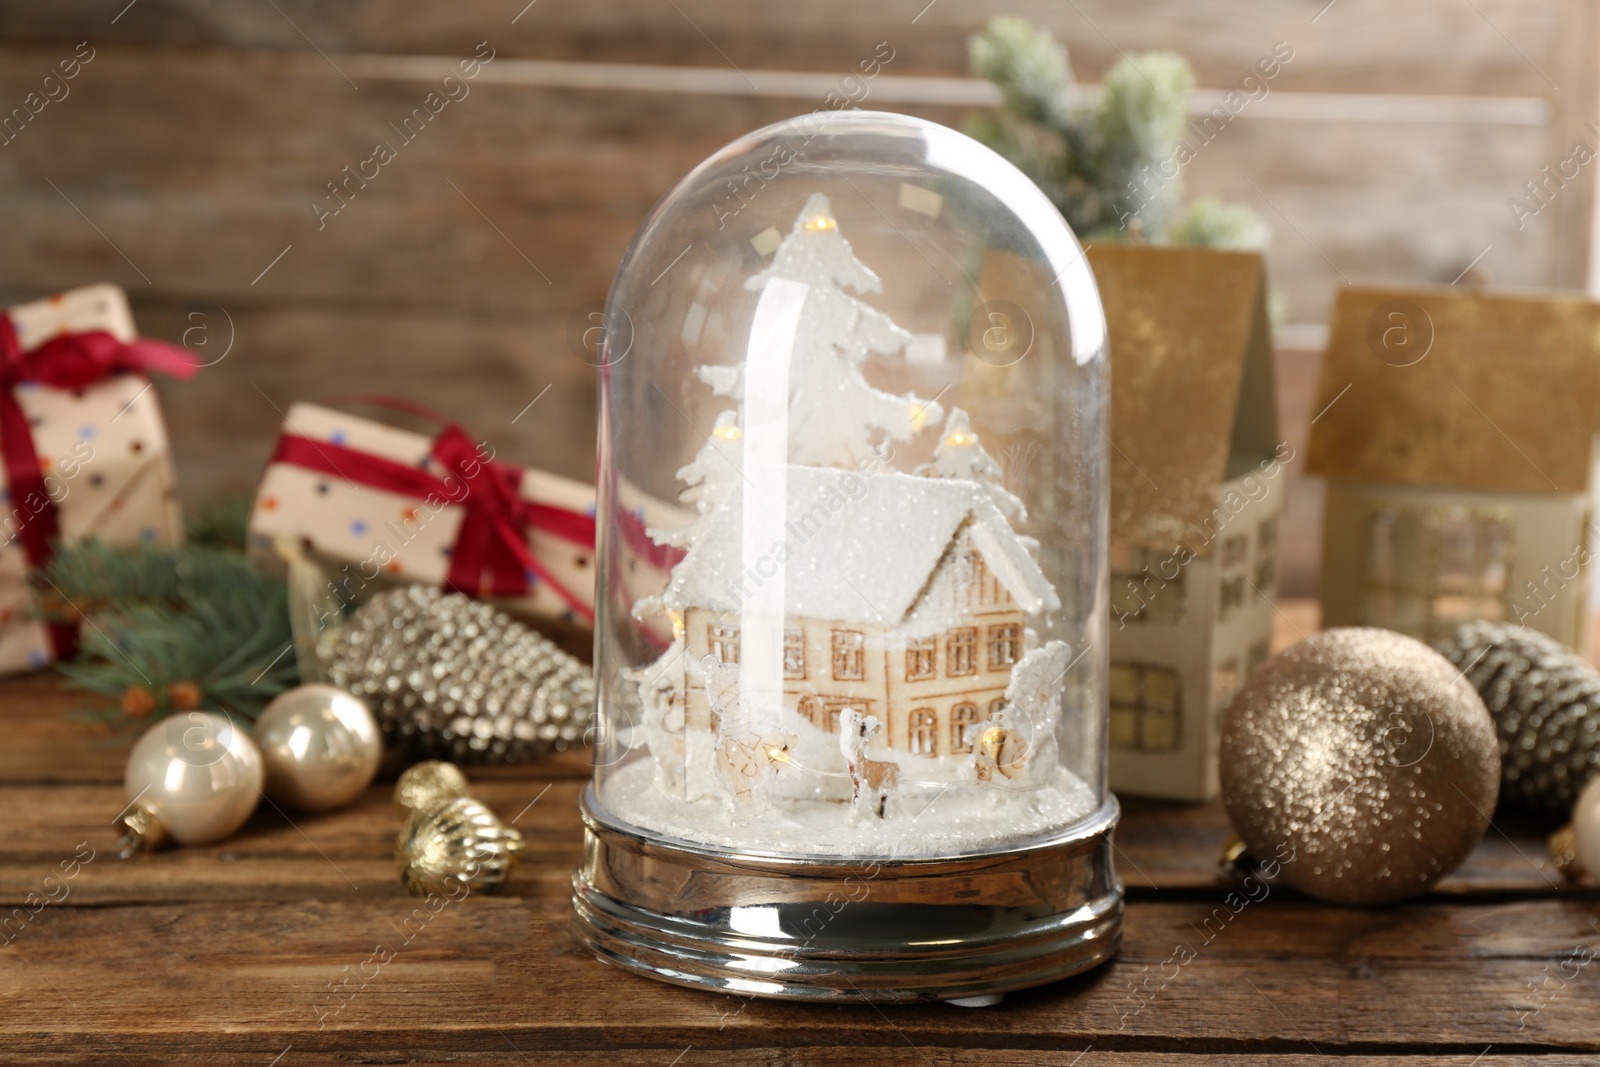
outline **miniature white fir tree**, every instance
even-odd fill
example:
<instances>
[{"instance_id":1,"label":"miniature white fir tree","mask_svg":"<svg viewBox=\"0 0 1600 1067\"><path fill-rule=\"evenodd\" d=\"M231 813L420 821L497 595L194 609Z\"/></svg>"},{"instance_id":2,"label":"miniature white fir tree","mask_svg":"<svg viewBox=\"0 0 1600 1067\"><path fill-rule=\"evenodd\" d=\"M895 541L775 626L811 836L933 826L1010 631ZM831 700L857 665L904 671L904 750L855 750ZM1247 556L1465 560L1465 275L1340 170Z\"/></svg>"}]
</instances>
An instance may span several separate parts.
<instances>
[{"instance_id":1,"label":"miniature white fir tree","mask_svg":"<svg viewBox=\"0 0 1600 1067\"><path fill-rule=\"evenodd\" d=\"M854 257L833 216L826 195L813 193L776 251L771 265L748 280L745 287L760 292L773 278L802 283L808 288L793 349L789 413L792 426L805 428L790 436L789 461L801 465L852 467L870 461L881 439L906 440L944 415L936 401L885 392L868 383L861 369L870 351L891 355L901 351L912 338L886 315L845 292L880 293L883 287L878 276ZM701 368L700 377L719 395L743 399L743 376L741 367L711 366Z\"/></svg>"},{"instance_id":2,"label":"miniature white fir tree","mask_svg":"<svg viewBox=\"0 0 1600 1067\"><path fill-rule=\"evenodd\" d=\"M918 469L917 473L931 477L964 479L974 481L984 488L1001 512L1014 522L1027 518L1025 506L1019 498L1004 487L1000 465L982 446L977 434L972 430L968 415L961 408L953 408L946 422L932 461Z\"/></svg>"},{"instance_id":3,"label":"miniature white fir tree","mask_svg":"<svg viewBox=\"0 0 1600 1067\"><path fill-rule=\"evenodd\" d=\"M648 533L656 543L673 547L688 547L700 537L717 506L725 499L727 490L740 478L743 453L741 442L742 436L736 412L729 410L719 413L711 434L694 459L676 472L676 477L687 486L679 495L680 501L695 508L696 518L685 526L667 529L651 528Z\"/></svg>"}]
</instances>

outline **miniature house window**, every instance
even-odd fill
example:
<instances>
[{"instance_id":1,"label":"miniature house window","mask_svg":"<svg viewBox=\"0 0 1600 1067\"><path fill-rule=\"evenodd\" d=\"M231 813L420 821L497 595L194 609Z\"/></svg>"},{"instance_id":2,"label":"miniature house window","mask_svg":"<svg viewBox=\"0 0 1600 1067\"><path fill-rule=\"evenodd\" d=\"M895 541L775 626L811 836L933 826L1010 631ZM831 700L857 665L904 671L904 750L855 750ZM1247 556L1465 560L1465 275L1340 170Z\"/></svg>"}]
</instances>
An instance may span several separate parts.
<instances>
[{"instance_id":1,"label":"miniature house window","mask_svg":"<svg viewBox=\"0 0 1600 1067\"><path fill-rule=\"evenodd\" d=\"M822 700L814 694L803 696L799 701L797 707L801 715L814 726L821 730L827 729L827 710Z\"/></svg>"},{"instance_id":2,"label":"miniature house window","mask_svg":"<svg viewBox=\"0 0 1600 1067\"><path fill-rule=\"evenodd\" d=\"M805 680L806 674L805 635L801 629L789 628L784 631L783 666L785 680Z\"/></svg>"},{"instance_id":3,"label":"miniature house window","mask_svg":"<svg viewBox=\"0 0 1600 1067\"><path fill-rule=\"evenodd\" d=\"M832 656L833 676L835 680L844 681L862 680L864 676L864 636L861 632L834 630L832 634Z\"/></svg>"},{"instance_id":4,"label":"miniature house window","mask_svg":"<svg viewBox=\"0 0 1600 1067\"><path fill-rule=\"evenodd\" d=\"M1007 704L1004 698L996 698L989 703L987 713L989 718L995 718L1006 710Z\"/></svg>"},{"instance_id":5,"label":"miniature house window","mask_svg":"<svg viewBox=\"0 0 1600 1067\"><path fill-rule=\"evenodd\" d=\"M1276 594L1277 567L1278 517L1274 516L1261 522L1257 530L1257 551L1254 580L1254 584L1264 597L1270 597Z\"/></svg>"},{"instance_id":6,"label":"miniature house window","mask_svg":"<svg viewBox=\"0 0 1600 1067\"><path fill-rule=\"evenodd\" d=\"M738 664L740 655L739 630L737 626L722 624L710 624L708 628L708 642L710 654L723 664Z\"/></svg>"},{"instance_id":7,"label":"miniature house window","mask_svg":"<svg viewBox=\"0 0 1600 1067\"><path fill-rule=\"evenodd\" d=\"M1157 665L1133 662L1112 664L1110 672L1110 743L1118 747L1149 752L1175 751L1179 748L1181 703L1180 679L1176 669Z\"/></svg>"},{"instance_id":8,"label":"miniature house window","mask_svg":"<svg viewBox=\"0 0 1600 1067\"><path fill-rule=\"evenodd\" d=\"M950 752L964 754L972 751L972 739L968 732L978 723L978 709L973 703L962 703L954 706L951 713L951 737Z\"/></svg>"},{"instance_id":9,"label":"miniature house window","mask_svg":"<svg viewBox=\"0 0 1600 1067\"><path fill-rule=\"evenodd\" d=\"M1263 640L1253 644L1248 651L1246 659L1245 676L1247 680L1257 669L1263 665L1269 657L1270 650L1268 641Z\"/></svg>"},{"instance_id":10,"label":"miniature house window","mask_svg":"<svg viewBox=\"0 0 1600 1067\"><path fill-rule=\"evenodd\" d=\"M909 746L911 754L936 755L937 717L935 711L929 708L920 708L911 712L908 720Z\"/></svg>"},{"instance_id":11,"label":"miniature house window","mask_svg":"<svg viewBox=\"0 0 1600 1067\"><path fill-rule=\"evenodd\" d=\"M1185 571L1175 554L1113 545L1110 589L1112 617L1120 625L1136 623L1164 625L1174 625L1183 620L1187 600Z\"/></svg>"},{"instance_id":12,"label":"miniature house window","mask_svg":"<svg viewBox=\"0 0 1600 1067\"><path fill-rule=\"evenodd\" d=\"M1018 658L1020 638L1020 626L1016 624L1004 624L990 627L988 631L988 670L993 671L1006 670L1013 666Z\"/></svg>"},{"instance_id":13,"label":"miniature house window","mask_svg":"<svg viewBox=\"0 0 1600 1067\"><path fill-rule=\"evenodd\" d=\"M936 676L936 638L929 637L908 642L906 653L906 680L910 682L930 679Z\"/></svg>"},{"instance_id":14,"label":"miniature house window","mask_svg":"<svg viewBox=\"0 0 1600 1067\"><path fill-rule=\"evenodd\" d=\"M1219 617L1226 618L1243 605L1244 577L1240 575L1222 581L1219 588Z\"/></svg>"},{"instance_id":15,"label":"miniature house window","mask_svg":"<svg viewBox=\"0 0 1600 1067\"><path fill-rule=\"evenodd\" d=\"M1218 665L1213 675L1212 698L1212 709L1218 713L1228 705L1239 687L1239 665L1237 659L1231 658Z\"/></svg>"},{"instance_id":16,"label":"miniature house window","mask_svg":"<svg viewBox=\"0 0 1600 1067\"><path fill-rule=\"evenodd\" d=\"M841 714L846 708L853 708L866 716L872 713L872 701L838 699L825 700L811 693L801 698L798 704L798 710L805 719L818 729L834 735L838 733Z\"/></svg>"},{"instance_id":17,"label":"miniature house window","mask_svg":"<svg viewBox=\"0 0 1600 1067\"><path fill-rule=\"evenodd\" d=\"M1248 534L1237 534L1225 538L1220 549L1220 560L1221 576L1219 590L1218 612L1219 618L1227 618L1243 604L1249 541Z\"/></svg>"},{"instance_id":18,"label":"miniature house window","mask_svg":"<svg viewBox=\"0 0 1600 1067\"><path fill-rule=\"evenodd\" d=\"M969 578L969 602L972 607L979 607L993 603L995 598L991 579L981 557L975 553L967 553L961 561Z\"/></svg>"},{"instance_id":19,"label":"miniature house window","mask_svg":"<svg viewBox=\"0 0 1600 1067\"><path fill-rule=\"evenodd\" d=\"M952 677L971 675L976 672L976 658L977 630L974 626L949 630L946 642L946 675Z\"/></svg>"},{"instance_id":20,"label":"miniature house window","mask_svg":"<svg viewBox=\"0 0 1600 1067\"><path fill-rule=\"evenodd\" d=\"M1476 619L1504 619L1513 551L1514 524L1509 511L1498 508L1392 506L1379 509L1370 518L1366 572L1366 597L1369 616L1375 624L1421 635L1430 640L1447 635L1463 622Z\"/></svg>"},{"instance_id":21,"label":"miniature house window","mask_svg":"<svg viewBox=\"0 0 1600 1067\"><path fill-rule=\"evenodd\" d=\"M1244 567L1247 561L1248 549L1248 539L1246 535L1241 534L1228 537L1223 542L1221 554L1221 563L1224 570L1230 572Z\"/></svg>"}]
</instances>

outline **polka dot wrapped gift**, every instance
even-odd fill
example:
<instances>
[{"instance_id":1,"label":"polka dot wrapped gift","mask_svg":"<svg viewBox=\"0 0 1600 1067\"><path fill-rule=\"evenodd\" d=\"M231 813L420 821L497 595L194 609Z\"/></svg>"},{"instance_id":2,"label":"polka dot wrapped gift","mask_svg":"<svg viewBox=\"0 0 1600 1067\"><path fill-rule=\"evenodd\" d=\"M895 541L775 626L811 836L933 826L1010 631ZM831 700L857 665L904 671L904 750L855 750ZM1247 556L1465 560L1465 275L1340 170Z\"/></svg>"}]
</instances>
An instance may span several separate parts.
<instances>
[{"instance_id":1,"label":"polka dot wrapped gift","mask_svg":"<svg viewBox=\"0 0 1600 1067\"><path fill-rule=\"evenodd\" d=\"M330 572L332 592L347 603L364 601L380 589L398 583L422 583L489 599L522 616L586 623L593 616L594 494L590 486L504 462L489 443L415 405L380 397L359 397L350 403L397 409L441 423L443 429L433 438L328 407L299 402L290 408L275 452L262 477L250 521L251 552L258 565L281 568L280 540L288 539Z\"/></svg>"},{"instance_id":2,"label":"polka dot wrapped gift","mask_svg":"<svg viewBox=\"0 0 1600 1067\"><path fill-rule=\"evenodd\" d=\"M0 533L0 675L27 670L70 655L77 644L73 626L43 623L34 617L34 591L28 575L51 560L56 546L94 538L107 545L174 544L182 539L182 520L168 440L158 400L146 372L157 370L176 377L192 376L201 361L183 348L138 338L124 292L112 284L98 284L11 308L0 315Z\"/></svg>"}]
</instances>

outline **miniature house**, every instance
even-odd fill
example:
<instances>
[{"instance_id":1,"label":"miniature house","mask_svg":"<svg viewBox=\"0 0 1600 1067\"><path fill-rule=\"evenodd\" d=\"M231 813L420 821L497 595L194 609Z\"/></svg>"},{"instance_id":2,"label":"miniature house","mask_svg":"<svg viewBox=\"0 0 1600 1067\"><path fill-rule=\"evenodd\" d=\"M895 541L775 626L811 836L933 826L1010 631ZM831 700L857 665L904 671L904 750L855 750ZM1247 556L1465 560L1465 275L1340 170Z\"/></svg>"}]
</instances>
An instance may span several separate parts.
<instances>
[{"instance_id":1,"label":"miniature house","mask_svg":"<svg viewBox=\"0 0 1600 1067\"><path fill-rule=\"evenodd\" d=\"M1587 651L1587 596L1594 433L1600 422L1600 304L1579 299L1489 296L1456 290L1345 289L1340 294L1328 339L1307 468L1327 478L1323 551L1322 600L1324 626L1376 625L1428 640L1444 637L1465 621L1484 619L1523 624L1577 649Z\"/></svg>"},{"instance_id":2,"label":"miniature house","mask_svg":"<svg viewBox=\"0 0 1600 1067\"><path fill-rule=\"evenodd\" d=\"M1002 713L1011 672L1023 655L1024 619L1059 603L1028 549L984 492L965 480L937 480L889 472L866 475L832 468L791 467L788 474L790 516L788 574L806 576L788 584L782 661L784 705L819 731L837 736L844 709L879 718L884 726L883 745L891 751L931 757L971 754L973 727ZM687 729L715 733L719 728L702 672L690 668L709 656L719 664L738 664L740 657L739 605L763 577L757 564L739 574L739 557L726 549L736 536L736 512L724 511L675 571L663 603L682 618L686 654L678 658ZM925 538L887 560L876 552L913 511Z\"/></svg>"},{"instance_id":3,"label":"miniature house","mask_svg":"<svg viewBox=\"0 0 1600 1067\"><path fill-rule=\"evenodd\" d=\"M1118 793L1188 800L1210 799L1219 792L1217 761L1221 715L1242 682L1269 657L1285 465L1294 452L1278 438L1263 262L1257 254L1097 244L1088 253L1105 304L1112 358L1109 740L1110 783Z\"/></svg>"}]
</instances>

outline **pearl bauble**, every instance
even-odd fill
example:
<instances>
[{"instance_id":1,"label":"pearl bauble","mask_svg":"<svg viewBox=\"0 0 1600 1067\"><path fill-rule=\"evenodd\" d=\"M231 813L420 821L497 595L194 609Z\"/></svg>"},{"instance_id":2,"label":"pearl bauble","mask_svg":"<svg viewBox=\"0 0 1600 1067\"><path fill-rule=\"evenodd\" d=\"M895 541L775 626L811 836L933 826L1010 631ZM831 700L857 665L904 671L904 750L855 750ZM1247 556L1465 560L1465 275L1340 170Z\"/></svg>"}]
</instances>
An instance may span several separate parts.
<instances>
[{"instance_id":1,"label":"pearl bauble","mask_svg":"<svg viewBox=\"0 0 1600 1067\"><path fill-rule=\"evenodd\" d=\"M234 721L217 713L193 711L175 714L151 727L135 744L129 756L125 778L129 806L119 820L129 837L129 850L158 847L167 840L186 845L211 843L231 835L249 818L261 796L263 769L261 755L248 733Z\"/></svg>"},{"instance_id":2,"label":"pearl bauble","mask_svg":"<svg viewBox=\"0 0 1600 1067\"><path fill-rule=\"evenodd\" d=\"M1600 871L1600 777L1593 777L1581 791L1572 811L1573 849L1578 865L1593 876Z\"/></svg>"},{"instance_id":3,"label":"pearl bauble","mask_svg":"<svg viewBox=\"0 0 1600 1067\"><path fill-rule=\"evenodd\" d=\"M381 735L376 721L362 700L329 684L302 685L275 698L261 714L254 729L265 766L267 795L274 801L307 812L330 810L350 802L367 788L378 770L382 754Z\"/></svg>"}]
</instances>

